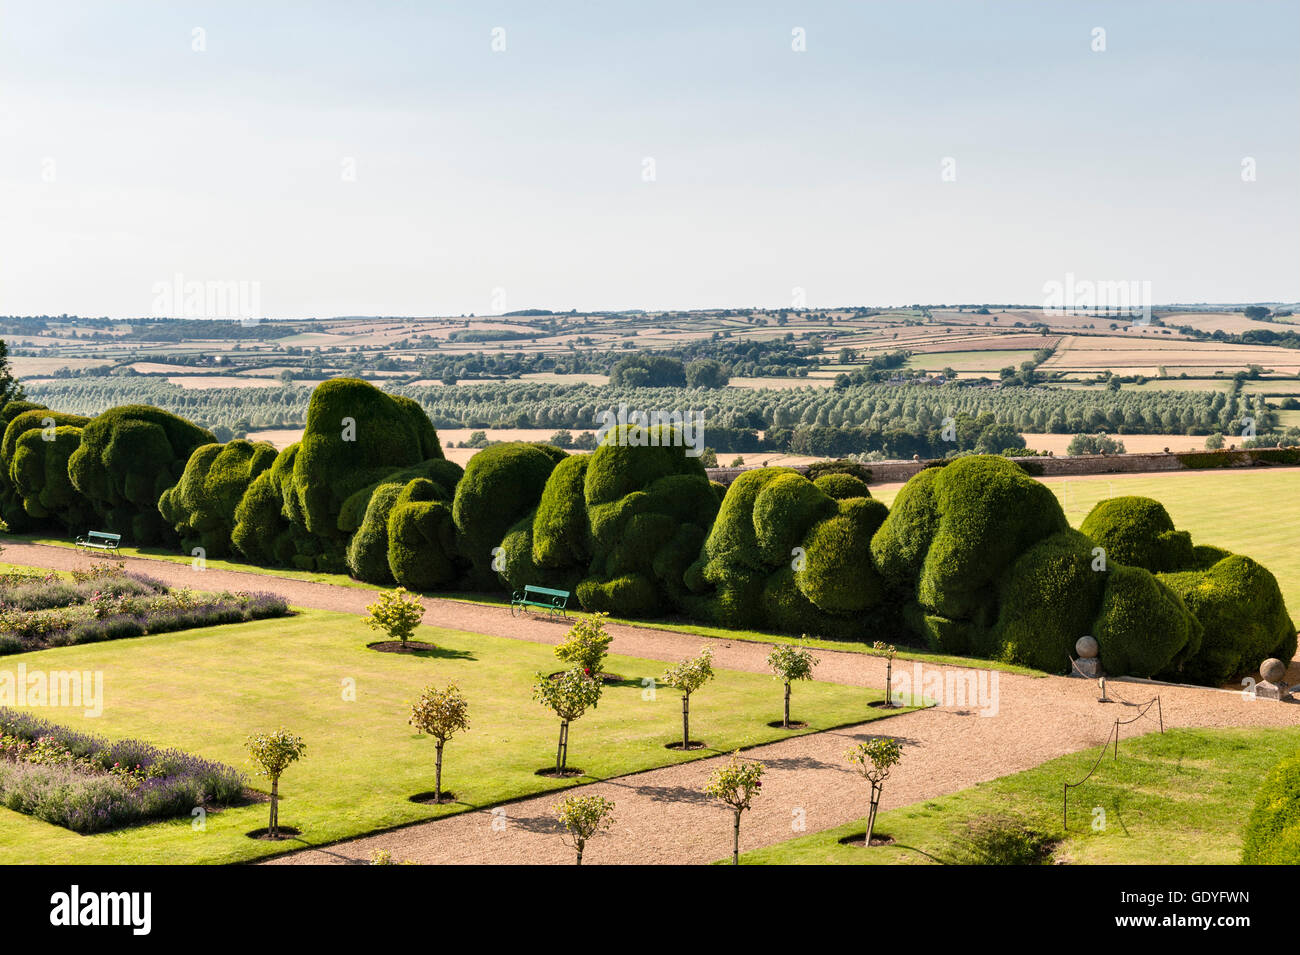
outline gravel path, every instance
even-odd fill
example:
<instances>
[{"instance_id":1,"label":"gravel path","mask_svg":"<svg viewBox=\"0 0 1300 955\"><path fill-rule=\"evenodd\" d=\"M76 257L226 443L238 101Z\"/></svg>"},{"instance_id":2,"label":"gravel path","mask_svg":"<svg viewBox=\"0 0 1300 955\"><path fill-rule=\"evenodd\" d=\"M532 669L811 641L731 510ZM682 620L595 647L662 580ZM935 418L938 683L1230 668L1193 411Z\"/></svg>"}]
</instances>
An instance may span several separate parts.
<instances>
[{"instance_id":1,"label":"gravel path","mask_svg":"<svg viewBox=\"0 0 1300 955\"><path fill-rule=\"evenodd\" d=\"M885 791L883 808L893 808L946 794L1103 742L1116 718L1130 719L1139 704L1159 693L1165 726L1288 726L1300 723L1300 706L1242 699L1240 694L1222 690L1110 681L1111 703L1100 703L1093 681L925 665L896 660L895 679L947 680L940 706L854 727L804 736L754 748L745 754L767 765L762 793L742 824L742 848L754 848L842 824L865 815L867 784L847 769L842 753L856 742L882 733L902 739L905 755ZM604 795L618 804L612 836L599 836L588 845L585 861L592 863L702 864L730 855L730 813L699 794L703 781L724 757L717 757L594 783L583 792ZM279 857L271 865L367 862L375 849L390 849L396 859L425 863L567 863L573 860L554 826L550 809L559 797L552 793L493 808L477 808L456 816ZM374 599L374 591L234 571L192 571L188 565L136 558L126 564L173 584L212 590L275 590L296 606L359 613ZM614 653L671 661L712 645L718 667L766 673L767 645L610 624ZM532 618L512 618L506 609L426 597L426 624L552 644L566 631L565 625ZM885 663L881 658L853 652L819 651L818 679L850 685L883 687ZM69 570L86 564L87 557L65 548L14 542L5 546L4 561ZM1156 729L1154 708L1144 720L1122 729L1125 738ZM985 695L957 695L973 682Z\"/></svg>"}]
</instances>

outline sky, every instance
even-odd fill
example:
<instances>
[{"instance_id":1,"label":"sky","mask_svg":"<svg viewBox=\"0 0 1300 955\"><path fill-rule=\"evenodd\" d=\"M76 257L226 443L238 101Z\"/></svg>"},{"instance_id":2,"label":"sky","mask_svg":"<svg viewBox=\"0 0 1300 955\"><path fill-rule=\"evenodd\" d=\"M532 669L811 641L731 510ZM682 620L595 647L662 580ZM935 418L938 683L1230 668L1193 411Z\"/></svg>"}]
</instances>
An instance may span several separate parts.
<instances>
[{"instance_id":1,"label":"sky","mask_svg":"<svg viewBox=\"0 0 1300 955\"><path fill-rule=\"evenodd\" d=\"M529 2L0 0L0 314L151 315L166 311L163 289L241 283L265 317L486 315L527 308L570 310L1041 302L1052 281L1146 282L1156 303L1297 301L1300 288L1300 4L1286 0L1162 0L1155 2L856 0L852 2Z\"/></svg>"}]
</instances>

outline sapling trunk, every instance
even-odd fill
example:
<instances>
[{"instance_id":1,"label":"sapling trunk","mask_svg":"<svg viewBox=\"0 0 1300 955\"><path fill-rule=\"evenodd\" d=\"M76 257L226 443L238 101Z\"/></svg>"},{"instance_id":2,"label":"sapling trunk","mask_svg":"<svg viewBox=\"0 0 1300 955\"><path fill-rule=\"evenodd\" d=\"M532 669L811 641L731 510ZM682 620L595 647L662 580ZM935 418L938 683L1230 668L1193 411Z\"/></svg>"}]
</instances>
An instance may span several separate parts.
<instances>
[{"instance_id":1,"label":"sapling trunk","mask_svg":"<svg viewBox=\"0 0 1300 955\"><path fill-rule=\"evenodd\" d=\"M577 840L576 845L576 865L581 866L583 858L583 853L585 846L585 840Z\"/></svg>"},{"instance_id":2,"label":"sapling trunk","mask_svg":"<svg viewBox=\"0 0 1300 955\"><path fill-rule=\"evenodd\" d=\"M684 693L682 697L683 748L683 750L689 750L690 746L689 733L689 693Z\"/></svg>"},{"instance_id":3,"label":"sapling trunk","mask_svg":"<svg viewBox=\"0 0 1300 955\"><path fill-rule=\"evenodd\" d=\"M741 818L741 810L737 809L734 812L733 841L733 865L738 865L740 828Z\"/></svg>"},{"instance_id":4,"label":"sapling trunk","mask_svg":"<svg viewBox=\"0 0 1300 955\"><path fill-rule=\"evenodd\" d=\"M874 828L874 824L878 810L879 803L883 786L873 782L869 809L867 830L864 844L864 848L870 848Z\"/></svg>"},{"instance_id":5,"label":"sapling trunk","mask_svg":"<svg viewBox=\"0 0 1300 955\"><path fill-rule=\"evenodd\" d=\"M562 720L557 748L556 769L557 774L563 773L567 762L567 733L569 724L567 720Z\"/></svg>"},{"instance_id":6,"label":"sapling trunk","mask_svg":"<svg viewBox=\"0 0 1300 955\"><path fill-rule=\"evenodd\" d=\"M787 681L784 685L784 709L783 728L789 728L790 724L790 710L791 684Z\"/></svg>"},{"instance_id":7,"label":"sapling trunk","mask_svg":"<svg viewBox=\"0 0 1300 955\"><path fill-rule=\"evenodd\" d=\"M445 744L443 741L439 741L436 746L436 765L435 788L435 804L441 803L441 781L443 758L443 748Z\"/></svg>"},{"instance_id":8,"label":"sapling trunk","mask_svg":"<svg viewBox=\"0 0 1300 955\"><path fill-rule=\"evenodd\" d=\"M274 839L278 837L278 777L272 777L272 783L271 800L269 814L268 834L269 838Z\"/></svg>"}]
</instances>

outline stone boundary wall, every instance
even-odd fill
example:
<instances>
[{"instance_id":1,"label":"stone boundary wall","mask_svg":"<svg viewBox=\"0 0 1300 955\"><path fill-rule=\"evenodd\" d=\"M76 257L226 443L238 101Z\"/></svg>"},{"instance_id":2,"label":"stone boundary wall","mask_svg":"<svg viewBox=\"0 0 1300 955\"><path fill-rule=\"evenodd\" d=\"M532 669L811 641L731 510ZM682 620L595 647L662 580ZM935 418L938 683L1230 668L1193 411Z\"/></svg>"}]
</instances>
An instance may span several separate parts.
<instances>
[{"instance_id":1,"label":"stone boundary wall","mask_svg":"<svg viewBox=\"0 0 1300 955\"><path fill-rule=\"evenodd\" d=\"M1096 475L1101 474L1159 472L1186 470L1214 470L1239 467L1300 465L1300 449L1253 449L1244 451L1204 451L1173 453L1140 453L1117 455L1087 455L1054 457L1034 456L1010 459L1020 464L1035 477ZM905 482L932 462L919 461L865 462L872 474L871 485ZM707 472L711 480L728 485L744 472L759 468L709 468ZM809 465L788 466L801 473L807 473Z\"/></svg>"}]
</instances>

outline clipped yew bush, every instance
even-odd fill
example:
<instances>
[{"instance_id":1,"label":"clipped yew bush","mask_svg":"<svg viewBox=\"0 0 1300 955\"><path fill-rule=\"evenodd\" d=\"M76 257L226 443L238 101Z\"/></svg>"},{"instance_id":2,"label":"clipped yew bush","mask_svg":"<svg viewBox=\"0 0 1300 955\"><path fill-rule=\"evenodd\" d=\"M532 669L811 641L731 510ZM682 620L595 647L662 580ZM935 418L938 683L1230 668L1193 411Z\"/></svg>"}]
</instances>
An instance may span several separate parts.
<instances>
[{"instance_id":1,"label":"clipped yew bush","mask_svg":"<svg viewBox=\"0 0 1300 955\"><path fill-rule=\"evenodd\" d=\"M1000 456L980 455L957 459L941 469L922 472L908 482L872 542L872 552L885 579L915 599L924 615L986 628L994 622L997 609L995 582L1023 551L1041 539L1069 528L1060 506L1050 489L1028 476L1016 464Z\"/></svg>"},{"instance_id":2,"label":"clipped yew bush","mask_svg":"<svg viewBox=\"0 0 1300 955\"><path fill-rule=\"evenodd\" d=\"M430 489L425 500L451 502L463 471L456 463L441 459L431 459L418 465L396 472L381 482L355 493L345 502L339 518L339 527L345 531L356 528L347 546L346 559L349 572L358 579L380 584L390 583L394 580L389 560L389 520L393 507L404 488L417 479ZM407 543L413 547L419 540L418 534Z\"/></svg>"},{"instance_id":3,"label":"clipped yew bush","mask_svg":"<svg viewBox=\"0 0 1300 955\"><path fill-rule=\"evenodd\" d=\"M421 591L449 588L455 584L462 571L457 549L457 533L452 514L451 502L444 498L445 490L428 479L420 478L406 484L394 500L388 519L388 562L393 578L404 587Z\"/></svg>"},{"instance_id":4,"label":"clipped yew bush","mask_svg":"<svg viewBox=\"0 0 1300 955\"><path fill-rule=\"evenodd\" d=\"M1158 575L1160 580L1177 593L1204 630L1199 646L1169 674L1187 682L1216 685L1255 671L1263 660L1273 656L1287 662L1294 657L1297 647L1296 629L1286 609L1280 589L1273 574L1252 559L1241 555L1230 555L1205 570Z\"/></svg>"},{"instance_id":5,"label":"clipped yew bush","mask_svg":"<svg viewBox=\"0 0 1300 955\"><path fill-rule=\"evenodd\" d=\"M325 559L324 548L306 530L300 519L295 522L291 515L296 513L296 502L292 494L293 468L300 444L294 443L282 450L276 457L270 468L257 476L248 487L235 510L235 521L231 534L232 544L238 552L253 563L268 566L284 566L307 570L330 570L333 566L332 561Z\"/></svg>"},{"instance_id":6,"label":"clipped yew bush","mask_svg":"<svg viewBox=\"0 0 1300 955\"><path fill-rule=\"evenodd\" d=\"M500 546L507 533L522 517L535 511L547 481L557 464L555 456L535 444L523 442L508 442L487 447L471 457L455 493L452 512L457 531L459 553L470 565L469 586L482 589L493 589L500 586L497 572L493 569L494 549Z\"/></svg>"},{"instance_id":7,"label":"clipped yew bush","mask_svg":"<svg viewBox=\"0 0 1300 955\"><path fill-rule=\"evenodd\" d=\"M109 409L84 424L80 444L68 460L68 472L72 485L90 503L103 526L96 528L121 534L132 544L149 544L175 539L173 529L165 523L157 508L162 493L178 481L195 448L216 441L211 432L166 411L147 405L126 405Z\"/></svg>"},{"instance_id":8,"label":"clipped yew bush","mask_svg":"<svg viewBox=\"0 0 1300 955\"><path fill-rule=\"evenodd\" d=\"M841 500L856 498L871 498L869 487L866 482L850 474L839 472L832 472L813 479L813 483L821 492L834 499Z\"/></svg>"},{"instance_id":9,"label":"clipped yew bush","mask_svg":"<svg viewBox=\"0 0 1300 955\"><path fill-rule=\"evenodd\" d=\"M11 493L18 507L10 503L0 508L18 521L17 527L6 517L12 529L16 530L27 526L53 523L75 533L84 533L95 514L88 503L71 484L67 469L69 459L79 446L83 427L90 419L86 417L41 409L27 411L15 416L5 429L0 447L0 470L6 480L0 480L0 495ZM20 509L23 516L15 515Z\"/></svg>"},{"instance_id":10,"label":"clipped yew bush","mask_svg":"<svg viewBox=\"0 0 1300 955\"><path fill-rule=\"evenodd\" d=\"M238 505L254 479L272 466L277 456L277 450L267 442L252 442L240 439L221 444L202 445L193 452L177 484L162 493L158 505L159 512L174 528L185 550L202 547L207 557L220 558L228 556L232 550L231 537Z\"/></svg>"},{"instance_id":11,"label":"clipped yew bush","mask_svg":"<svg viewBox=\"0 0 1300 955\"><path fill-rule=\"evenodd\" d=\"M9 477L8 459L0 460L0 520L4 521L13 532L20 532L26 530L32 521L23 506L21 498L15 489ZM8 425L17 417L29 411L45 410L45 406L38 403L24 400L11 400L6 402L0 401L0 439L7 431Z\"/></svg>"},{"instance_id":12,"label":"clipped yew bush","mask_svg":"<svg viewBox=\"0 0 1300 955\"><path fill-rule=\"evenodd\" d=\"M804 569L794 575L799 589L817 608L830 613L851 614L862 612L879 604L885 597L884 582L871 560L870 541L888 516L888 509L880 502L866 497L849 497L839 501L835 513L813 525L800 543L806 555ZM838 478L858 480L847 475L833 474L820 480Z\"/></svg>"},{"instance_id":13,"label":"clipped yew bush","mask_svg":"<svg viewBox=\"0 0 1300 955\"><path fill-rule=\"evenodd\" d=\"M1143 568L1154 573L1181 570L1192 566L1195 560L1191 539L1187 533L1177 531L1164 506L1151 498L1136 496L1124 496L1103 500L1097 503L1080 526L1080 530L1106 551L1107 560Z\"/></svg>"},{"instance_id":14,"label":"clipped yew bush","mask_svg":"<svg viewBox=\"0 0 1300 955\"><path fill-rule=\"evenodd\" d=\"M1054 673L1068 672L1077 639L1091 633L1107 581L1107 574L1094 569L1093 542L1079 531L1067 530L1042 539L1023 552L1006 571L998 585L999 613L987 646L980 649L989 657Z\"/></svg>"},{"instance_id":15,"label":"clipped yew bush","mask_svg":"<svg viewBox=\"0 0 1300 955\"><path fill-rule=\"evenodd\" d=\"M1249 865L1293 865L1300 854L1300 752L1281 759L1267 775L1257 794L1254 807L1243 832L1242 863Z\"/></svg>"},{"instance_id":16,"label":"clipped yew bush","mask_svg":"<svg viewBox=\"0 0 1300 955\"><path fill-rule=\"evenodd\" d=\"M338 526L344 503L356 492L372 486L398 470L443 457L436 431L421 407L411 399L387 394L364 380L337 377L321 384L312 392L303 435L293 466L292 493L284 493L291 521L300 522L311 535L321 541L327 551L334 551L341 566L348 532Z\"/></svg>"},{"instance_id":17,"label":"clipped yew bush","mask_svg":"<svg viewBox=\"0 0 1300 955\"><path fill-rule=\"evenodd\" d=\"M1194 654L1201 641L1201 626L1175 591L1144 569L1111 564L1106 573L1106 585L1098 615L1093 624L1092 636L1098 641L1102 665L1108 674L1150 678L1175 665L1179 659Z\"/></svg>"},{"instance_id":18,"label":"clipped yew bush","mask_svg":"<svg viewBox=\"0 0 1300 955\"><path fill-rule=\"evenodd\" d=\"M587 564L591 556L591 543L586 511L585 486L587 471L591 459L589 455L572 455L559 462L547 480L531 525L531 560L540 567L563 568Z\"/></svg>"}]
</instances>

